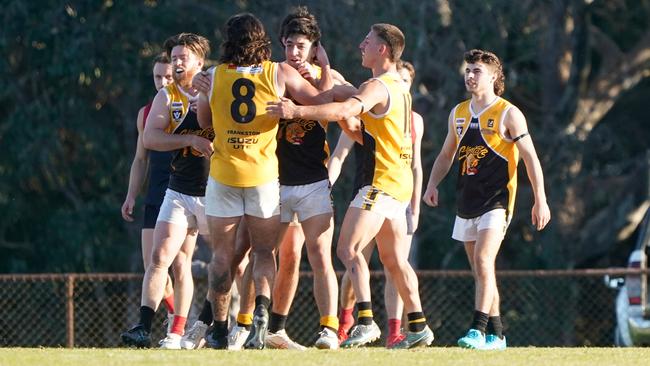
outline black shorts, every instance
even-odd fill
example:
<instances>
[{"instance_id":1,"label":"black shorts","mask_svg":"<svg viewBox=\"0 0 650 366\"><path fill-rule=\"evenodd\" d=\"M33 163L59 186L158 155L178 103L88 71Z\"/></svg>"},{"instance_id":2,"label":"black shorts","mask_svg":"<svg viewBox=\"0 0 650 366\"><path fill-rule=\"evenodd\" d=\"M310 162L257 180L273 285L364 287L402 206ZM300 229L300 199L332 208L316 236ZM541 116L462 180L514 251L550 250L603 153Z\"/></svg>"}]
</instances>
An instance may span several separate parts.
<instances>
[{"instance_id":1,"label":"black shorts","mask_svg":"<svg viewBox=\"0 0 650 366\"><path fill-rule=\"evenodd\" d=\"M160 209L160 205L152 205L146 204L144 210L144 216L143 229L154 229L156 224L157 219Z\"/></svg>"}]
</instances>

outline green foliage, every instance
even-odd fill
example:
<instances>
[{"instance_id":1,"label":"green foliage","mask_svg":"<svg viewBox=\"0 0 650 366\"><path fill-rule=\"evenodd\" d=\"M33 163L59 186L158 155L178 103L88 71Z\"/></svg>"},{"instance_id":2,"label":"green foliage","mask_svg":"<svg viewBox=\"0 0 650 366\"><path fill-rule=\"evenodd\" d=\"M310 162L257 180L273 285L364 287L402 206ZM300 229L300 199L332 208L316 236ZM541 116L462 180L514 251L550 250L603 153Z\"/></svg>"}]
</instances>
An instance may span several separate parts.
<instances>
[{"instance_id":1,"label":"green foliage","mask_svg":"<svg viewBox=\"0 0 650 366\"><path fill-rule=\"evenodd\" d=\"M221 36L218 30L230 15L244 11L253 12L263 21L274 44L273 58L281 61L283 54L276 36L280 21L293 4L275 1L183 1L179 0L32 2L10 0L3 3L0 68L0 142L3 152L0 156L0 210L5 213L0 223L0 272L85 271L124 271L134 267L128 263L139 243L138 225L125 225L118 212L124 198L135 141L135 119L138 109L154 96L150 73L151 60L167 37L178 32L195 32L207 36L212 42L211 60L217 58ZM416 110L424 115L426 127L423 148L425 185L431 165L444 139L449 109L466 97L459 68L464 50L477 47L493 50L504 59L507 78L506 96L526 113L543 164L555 152L547 148L575 113L575 100L561 104L569 106L564 114L542 108L548 65L543 61L548 49L555 46L549 32L555 28L570 29L562 20L575 15L575 25L591 19L627 51L648 32L648 1L596 1L588 7L578 2L552 2L492 0L411 2L406 0L372 1L343 0L332 3L312 0L303 2L317 16L323 32L323 43L334 67L357 85L371 75L360 66L358 45L374 22L388 22L398 25L406 35L407 47L402 58L413 62L417 71L413 94ZM576 262L561 250L568 226L556 221L541 235L531 231L529 214L532 196L522 169L517 212L500 260L505 268L564 267ZM440 187L441 205L437 209L423 208L418 238L418 265L425 268L466 268L463 249L449 238L454 217L455 176L454 169ZM608 163L610 167L644 151L647 139L635 138L631 144L620 138L610 140L617 159ZM552 204L562 201L564 186L571 184L559 170L546 171L549 182L561 182L561 186L547 187ZM351 182L345 176L335 189L337 211L346 206ZM563 48L577 60L594 58L586 48ZM645 110L635 104L624 111L626 118L639 118ZM599 161L587 159L588 175L601 168ZM579 90L580 86L565 80L559 86ZM559 117L547 124L546 114ZM611 126L606 133L621 134Z\"/></svg>"}]
</instances>

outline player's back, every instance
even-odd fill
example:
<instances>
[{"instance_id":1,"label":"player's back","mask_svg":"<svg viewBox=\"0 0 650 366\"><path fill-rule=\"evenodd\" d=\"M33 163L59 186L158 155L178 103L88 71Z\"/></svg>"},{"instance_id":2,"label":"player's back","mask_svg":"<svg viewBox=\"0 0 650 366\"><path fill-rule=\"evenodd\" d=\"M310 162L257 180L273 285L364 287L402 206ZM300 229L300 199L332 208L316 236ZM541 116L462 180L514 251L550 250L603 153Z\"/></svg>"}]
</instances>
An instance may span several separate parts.
<instances>
[{"instance_id":1,"label":"player's back","mask_svg":"<svg viewBox=\"0 0 650 366\"><path fill-rule=\"evenodd\" d=\"M278 177L278 162L275 154L278 119L267 114L266 105L268 101L275 101L279 99L276 82L278 64L265 60L261 64L249 66L238 66L230 64L222 64L211 70L212 74L212 87L209 96L213 125L215 133L214 152L211 162L211 176L217 181L223 184L240 187L252 187L268 182Z\"/></svg>"}]
</instances>

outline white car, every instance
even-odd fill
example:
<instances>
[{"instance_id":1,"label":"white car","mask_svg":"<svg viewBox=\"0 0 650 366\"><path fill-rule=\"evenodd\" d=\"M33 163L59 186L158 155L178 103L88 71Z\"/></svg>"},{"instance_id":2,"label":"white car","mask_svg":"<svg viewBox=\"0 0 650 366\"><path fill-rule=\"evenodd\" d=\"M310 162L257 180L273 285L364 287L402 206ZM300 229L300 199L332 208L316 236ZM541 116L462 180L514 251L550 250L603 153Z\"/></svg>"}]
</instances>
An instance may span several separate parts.
<instances>
[{"instance_id":1,"label":"white car","mask_svg":"<svg viewBox=\"0 0 650 366\"><path fill-rule=\"evenodd\" d=\"M606 283L609 287L619 289L616 301L616 326L614 338L615 345L623 347L638 346L650 346L650 307L648 303L648 274L628 274L623 278L613 278L605 277ZM628 261L628 269L641 270L647 270L647 252L650 248L650 210L648 210L640 228L639 235L634 251L630 255Z\"/></svg>"}]
</instances>

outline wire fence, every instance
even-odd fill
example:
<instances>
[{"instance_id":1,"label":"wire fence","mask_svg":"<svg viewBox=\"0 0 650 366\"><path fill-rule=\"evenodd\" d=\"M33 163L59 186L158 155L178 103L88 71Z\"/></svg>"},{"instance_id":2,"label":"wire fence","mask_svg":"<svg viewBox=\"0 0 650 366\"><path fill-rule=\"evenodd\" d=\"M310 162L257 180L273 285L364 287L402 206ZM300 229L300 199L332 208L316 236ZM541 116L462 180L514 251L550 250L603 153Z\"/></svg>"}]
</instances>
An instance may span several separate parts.
<instances>
[{"instance_id":1,"label":"wire fence","mask_svg":"<svg viewBox=\"0 0 650 366\"><path fill-rule=\"evenodd\" d=\"M142 274L40 274L36 275L0 275L0 308L3 314L0 318L0 346L7 347L61 347L117 347L120 342L119 334L138 321ZM616 291L604 285L604 275L619 276L630 273L624 269L602 270L538 271L498 271L502 315L510 346L612 346L614 342ZM470 271L419 271L418 275L423 309L436 337L434 345L444 346L453 345L469 326L473 314L474 284ZM311 345L317 337L319 316L312 294L312 274L304 271L287 323L287 333L302 344ZM382 272L371 272L373 305L376 321L383 328L387 328L383 300L384 278ZM159 311L154 321L152 339L156 340L164 337L163 312ZM195 303L201 306L207 287L205 279L197 277L195 287ZM192 324L197 312L194 306L187 324Z\"/></svg>"}]
</instances>

